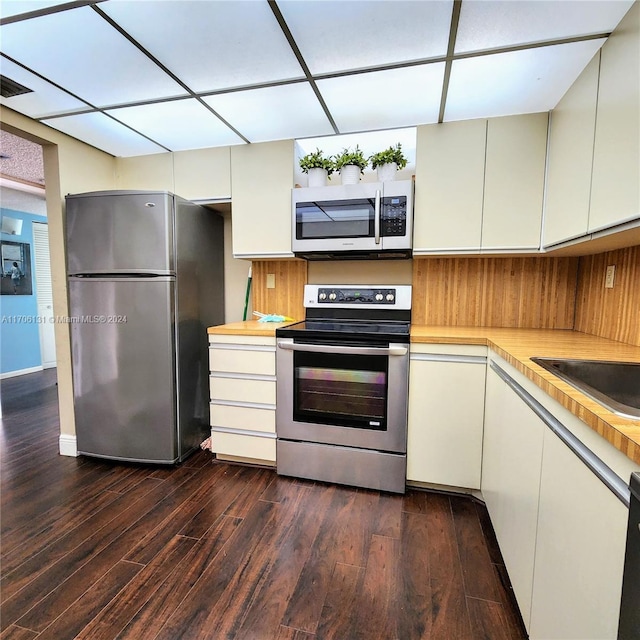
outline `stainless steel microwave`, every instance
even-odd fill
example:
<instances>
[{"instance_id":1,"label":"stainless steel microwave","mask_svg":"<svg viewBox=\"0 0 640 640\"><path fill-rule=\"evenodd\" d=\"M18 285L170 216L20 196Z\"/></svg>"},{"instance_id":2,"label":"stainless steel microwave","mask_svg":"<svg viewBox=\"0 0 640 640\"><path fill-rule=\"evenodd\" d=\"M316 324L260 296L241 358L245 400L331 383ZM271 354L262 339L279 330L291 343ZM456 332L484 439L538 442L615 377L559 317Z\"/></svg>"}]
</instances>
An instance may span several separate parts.
<instances>
[{"instance_id":1,"label":"stainless steel microwave","mask_svg":"<svg viewBox=\"0 0 640 640\"><path fill-rule=\"evenodd\" d=\"M408 180L296 189L292 189L292 250L296 256L309 259L406 258L411 257L413 221L413 182Z\"/></svg>"}]
</instances>

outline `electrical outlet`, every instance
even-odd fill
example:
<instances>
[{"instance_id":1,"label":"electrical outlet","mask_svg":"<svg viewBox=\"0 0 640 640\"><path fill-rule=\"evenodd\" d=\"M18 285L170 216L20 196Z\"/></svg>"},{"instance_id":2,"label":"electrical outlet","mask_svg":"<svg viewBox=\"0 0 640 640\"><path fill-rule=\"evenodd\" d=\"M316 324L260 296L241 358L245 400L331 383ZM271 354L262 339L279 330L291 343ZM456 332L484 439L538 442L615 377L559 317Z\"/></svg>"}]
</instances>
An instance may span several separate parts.
<instances>
[{"instance_id":1,"label":"electrical outlet","mask_svg":"<svg viewBox=\"0 0 640 640\"><path fill-rule=\"evenodd\" d=\"M606 271L605 284L605 288L610 288L611 290L614 286L615 270L615 265L608 265Z\"/></svg>"},{"instance_id":2,"label":"electrical outlet","mask_svg":"<svg viewBox=\"0 0 640 640\"><path fill-rule=\"evenodd\" d=\"M271 273L268 273L266 277L266 288L269 289L275 289L275 274Z\"/></svg>"}]
</instances>

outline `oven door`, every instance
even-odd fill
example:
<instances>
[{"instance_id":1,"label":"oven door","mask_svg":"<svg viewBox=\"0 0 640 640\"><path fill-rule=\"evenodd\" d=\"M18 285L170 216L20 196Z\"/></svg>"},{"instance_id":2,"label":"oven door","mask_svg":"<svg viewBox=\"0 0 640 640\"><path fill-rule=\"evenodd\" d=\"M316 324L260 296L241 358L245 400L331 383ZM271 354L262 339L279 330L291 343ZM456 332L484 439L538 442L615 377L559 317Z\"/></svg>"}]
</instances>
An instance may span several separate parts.
<instances>
[{"instance_id":1,"label":"oven door","mask_svg":"<svg viewBox=\"0 0 640 640\"><path fill-rule=\"evenodd\" d=\"M281 338L277 343L277 394L276 427L278 438L308 442L332 444L399 453L406 452L408 374L408 346L401 344L390 344L386 346L357 346L334 344L309 344Z\"/></svg>"}]
</instances>

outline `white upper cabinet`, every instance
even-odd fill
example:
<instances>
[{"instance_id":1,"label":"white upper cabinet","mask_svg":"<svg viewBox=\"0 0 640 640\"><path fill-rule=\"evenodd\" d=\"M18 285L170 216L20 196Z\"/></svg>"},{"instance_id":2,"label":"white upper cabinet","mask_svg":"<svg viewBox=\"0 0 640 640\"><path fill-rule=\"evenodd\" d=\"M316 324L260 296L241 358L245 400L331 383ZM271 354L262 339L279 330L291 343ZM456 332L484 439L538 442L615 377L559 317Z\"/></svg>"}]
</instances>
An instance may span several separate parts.
<instances>
[{"instance_id":1,"label":"white upper cabinet","mask_svg":"<svg viewBox=\"0 0 640 640\"><path fill-rule=\"evenodd\" d=\"M477 251L480 246L481 236L487 120L471 120L421 126L417 128L416 172L414 218L414 255L463 251Z\"/></svg>"},{"instance_id":2,"label":"white upper cabinet","mask_svg":"<svg viewBox=\"0 0 640 640\"><path fill-rule=\"evenodd\" d=\"M291 191L294 185L294 140L258 143L231 147L232 228L233 240L233 255L237 258L279 258L294 257L291 248Z\"/></svg>"},{"instance_id":3,"label":"white upper cabinet","mask_svg":"<svg viewBox=\"0 0 640 640\"><path fill-rule=\"evenodd\" d=\"M538 250L540 245L548 117L546 112L489 119L488 123L481 250L485 251L518 250Z\"/></svg>"},{"instance_id":4,"label":"white upper cabinet","mask_svg":"<svg viewBox=\"0 0 640 640\"><path fill-rule=\"evenodd\" d=\"M588 226L593 152L600 57L598 52L552 112L551 118L543 243L545 247L584 235Z\"/></svg>"},{"instance_id":5,"label":"white upper cabinet","mask_svg":"<svg viewBox=\"0 0 640 640\"><path fill-rule=\"evenodd\" d=\"M593 162L593 174L588 232L593 232L640 216L640 3L636 2L602 48Z\"/></svg>"},{"instance_id":6,"label":"white upper cabinet","mask_svg":"<svg viewBox=\"0 0 640 640\"><path fill-rule=\"evenodd\" d=\"M486 253L496 251L538 251L540 242L547 131L547 113L454 122L418 127L414 223L414 255L470 253Z\"/></svg>"}]
</instances>

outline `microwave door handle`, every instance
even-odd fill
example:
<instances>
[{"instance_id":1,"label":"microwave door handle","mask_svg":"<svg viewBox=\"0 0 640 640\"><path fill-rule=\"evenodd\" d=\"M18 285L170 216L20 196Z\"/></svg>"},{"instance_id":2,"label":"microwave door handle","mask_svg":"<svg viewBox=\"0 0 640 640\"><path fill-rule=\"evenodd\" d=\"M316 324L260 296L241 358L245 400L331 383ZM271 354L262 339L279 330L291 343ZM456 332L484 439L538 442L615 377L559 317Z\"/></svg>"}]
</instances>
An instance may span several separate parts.
<instances>
[{"instance_id":1,"label":"microwave door handle","mask_svg":"<svg viewBox=\"0 0 640 640\"><path fill-rule=\"evenodd\" d=\"M302 344L279 341L277 343L278 348L293 351L314 352L334 354L361 355L376 355L403 356L407 354L408 349L404 347L377 348L373 347L363 347L328 345Z\"/></svg>"},{"instance_id":2,"label":"microwave door handle","mask_svg":"<svg viewBox=\"0 0 640 640\"><path fill-rule=\"evenodd\" d=\"M376 189L375 198L374 221L374 225L375 243L376 245L380 244L380 225L381 203L381 191Z\"/></svg>"}]
</instances>

